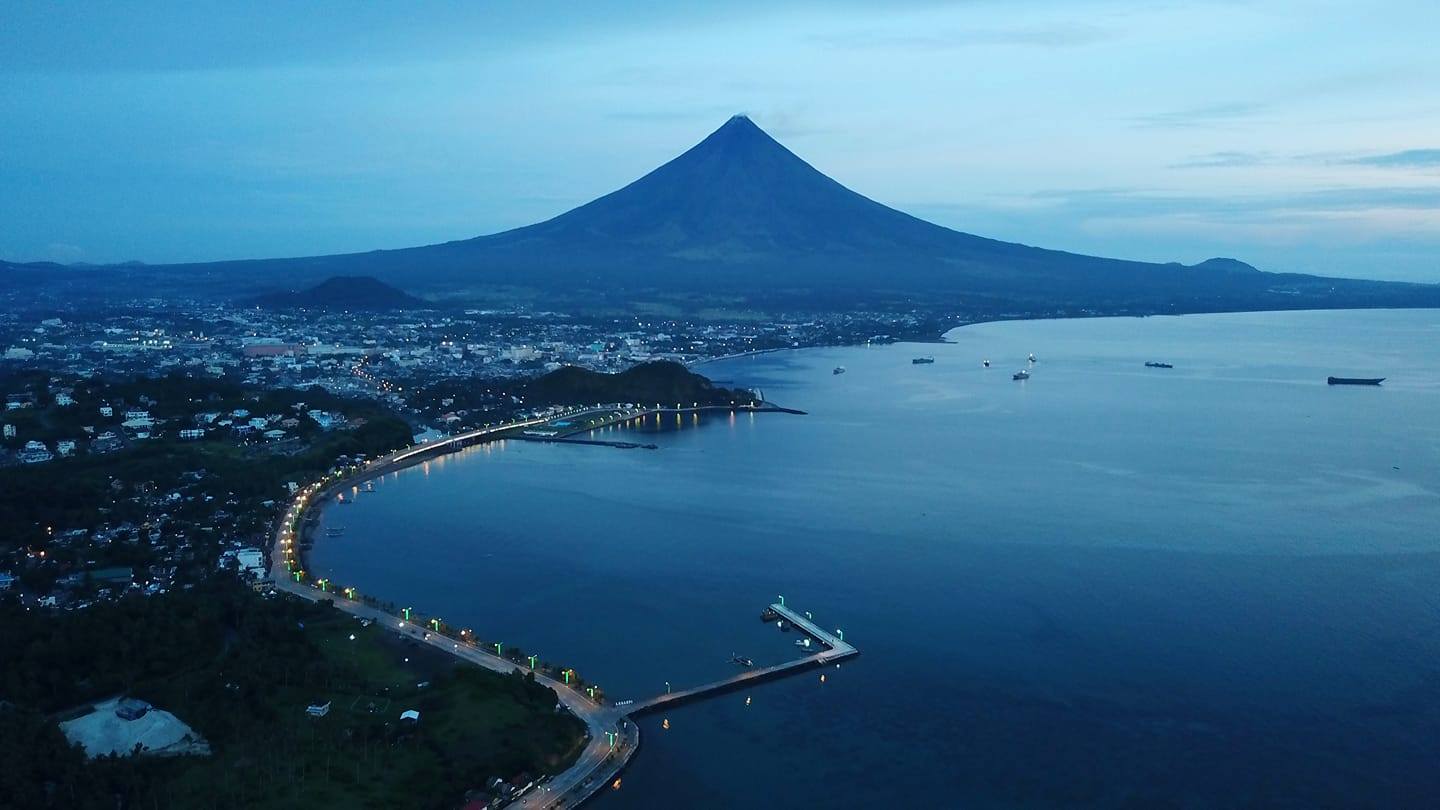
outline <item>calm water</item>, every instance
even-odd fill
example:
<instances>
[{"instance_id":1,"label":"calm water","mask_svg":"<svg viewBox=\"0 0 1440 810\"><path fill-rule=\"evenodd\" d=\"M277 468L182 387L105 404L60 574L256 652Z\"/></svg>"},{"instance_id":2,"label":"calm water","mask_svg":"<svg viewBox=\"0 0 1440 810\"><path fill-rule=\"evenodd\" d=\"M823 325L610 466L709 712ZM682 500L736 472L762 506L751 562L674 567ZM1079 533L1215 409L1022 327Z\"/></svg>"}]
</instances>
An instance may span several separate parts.
<instances>
[{"instance_id":1,"label":"calm water","mask_svg":"<svg viewBox=\"0 0 1440 810\"><path fill-rule=\"evenodd\" d=\"M792 638L757 619L777 593L856 643L863 655L820 679L818 671L691 706L645 721L642 751L622 784L596 807L873 806L1440 806L1440 311L1261 314L987 324L952 331L949 344L802 350L710 364L700 370L810 413L651 421L655 451L508 443L479 448L392 476L325 519L348 530L318 543L314 566L337 580L574 666L617 700L727 675L732 652L766 664L793 656ZM1382 388L1326 387L1327 374L1390 377ZM1010 381L1030 351L1040 359L1029 382ZM1143 368L1150 359L1174 363L1172 371Z\"/></svg>"}]
</instances>

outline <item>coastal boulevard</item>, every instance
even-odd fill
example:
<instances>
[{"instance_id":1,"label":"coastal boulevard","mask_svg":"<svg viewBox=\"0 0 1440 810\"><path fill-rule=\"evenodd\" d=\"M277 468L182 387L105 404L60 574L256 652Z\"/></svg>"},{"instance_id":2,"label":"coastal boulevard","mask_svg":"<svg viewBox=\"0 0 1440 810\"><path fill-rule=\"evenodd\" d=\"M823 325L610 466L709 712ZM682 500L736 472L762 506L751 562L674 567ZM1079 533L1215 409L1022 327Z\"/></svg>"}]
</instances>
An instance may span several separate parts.
<instances>
[{"instance_id":1,"label":"coastal boulevard","mask_svg":"<svg viewBox=\"0 0 1440 810\"><path fill-rule=\"evenodd\" d=\"M596 406L567 410L490 426L399 450L365 463L334 472L322 480L299 490L276 524L269 582L278 590L312 601L330 599L337 609L429 645L463 660L502 674L525 672L554 691L559 701L588 727L586 745L575 764L511 802L511 808L557 808L577 805L612 782L639 747L639 729L627 715L784 674L803 668L856 654L855 649L779 606L788 618L827 648L823 651L779 666L743 672L731 679L640 702L627 701L621 706L606 707L578 690L536 670L423 627L356 600L328 590L326 579L307 582L296 542L311 508L328 502L343 489L439 455L482 442L508 438L524 438L523 432L541 426L552 426L537 438L558 438L652 415L713 410L786 411L772 406L679 406L671 407Z\"/></svg>"},{"instance_id":2,"label":"coastal boulevard","mask_svg":"<svg viewBox=\"0 0 1440 810\"><path fill-rule=\"evenodd\" d=\"M588 727L586 745L579 757L569 768L531 790L508 806L515 808L554 808L574 806L608 783L625 765L639 747L638 727L625 717L625 713L597 703L584 694L540 672L410 623L371 606L297 582L286 576L272 576L271 582L276 589L312 601L331 599L335 607L355 617L372 621L383 627L448 653L459 659L501 674L520 672L533 674L536 681L552 689L559 701Z\"/></svg>"}]
</instances>

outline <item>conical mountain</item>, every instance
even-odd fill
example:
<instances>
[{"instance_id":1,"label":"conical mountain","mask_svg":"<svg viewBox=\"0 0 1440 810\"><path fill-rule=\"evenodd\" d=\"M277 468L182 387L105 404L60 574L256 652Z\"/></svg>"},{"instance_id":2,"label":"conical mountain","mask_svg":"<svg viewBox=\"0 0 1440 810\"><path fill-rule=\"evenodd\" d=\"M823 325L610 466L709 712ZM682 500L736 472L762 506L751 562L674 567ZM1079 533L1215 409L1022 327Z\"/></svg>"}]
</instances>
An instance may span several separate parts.
<instances>
[{"instance_id":1,"label":"conical mountain","mask_svg":"<svg viewBox=\"0 0 1440 810\"><path fill-rule=\"evenodd\" d=\"M423 247L332 256L177 265L125 270L206 289L292 285L334 276L374 276L399 287L436 296L464 296L485 290L526 288L548 298L632 300L654 296L695 300L708 295L759 302L844 306L881 301L951 302L978 312L1144 312L1352 306L1440 305L1440 286L1345 280L1263 273L1236 259L1213 259L1191 266L1099 258L986 239L926 222L855 193L809 165L743 116L736 116L689 150L627 186L549 220L502 233Z\"/></svg>"},{"instance_id":2,"label":"conical mountain","mask_svg":"<svg viewBox=\"0 0 1440 810\"><path fill-rule=\"evenodd\" d=\"M550 280L687 292L713 290L729 292L808 289L1023 292L1045 287L1164 281L1179 267L1100 259L991 240L938 226L868 199L826 176L769 136L746 116L735 116L691 149L629 185L540 224L444 246L474 259L477 271L519 271L532 282ZM1236 261L1230 269L1254 270ZM645 273L663 271L664 279Z\"/></svg>"}]
</instances>

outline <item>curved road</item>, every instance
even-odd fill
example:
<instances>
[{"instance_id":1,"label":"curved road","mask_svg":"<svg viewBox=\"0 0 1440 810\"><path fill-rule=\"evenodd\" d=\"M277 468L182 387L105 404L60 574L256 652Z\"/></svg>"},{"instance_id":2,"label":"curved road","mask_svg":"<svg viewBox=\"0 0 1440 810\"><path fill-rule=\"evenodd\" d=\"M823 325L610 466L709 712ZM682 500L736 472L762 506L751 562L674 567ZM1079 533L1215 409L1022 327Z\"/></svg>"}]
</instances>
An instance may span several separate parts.
<instances>
[{"instance_id":1,"label":"curved road","mask_svg":"<svg viewBox=\"0 0 1440 810\"><path fill-rule=\"evenodd\" d=\"M554 691L559 701L573 714L586 724L588 737L585 748L574 764L544 784L534 788L509 806L517 808L553 808L574 806L611 781L634 753L639 743L638 728L619 712L594 702L584 694L537 671L536 680ZM427 632L421 627L364 604L296 582L283 576L269 580L276 589L313 601L331 598L336 608L354 616L371 620L383 627L448 653L462 660L502 674L518 671L529 672L528 668L437 633ZM617 734L613 749L607 731Z\"/></svg>"},{"instance_id":2,"label":"curved road","mask_svg":"<svg viewBox=\"0 0 1440 810\"><path fill-rule=\"evenodd\" d=\"M576 428L576 432L656 413L720 410L757 410L754 406L626 407L621 405L578 407L555 414L484 427L422 445L402 449L342 471L336 471L298 491L275 525L269 581L276 589L314 601L331 598L336 608L434 646L466 661L500 673L530 670L516 663L407 622L361 603L292 579L290 564L299 562L295 547L297 527L302 526L306 511L340 489L413 464L431 456L454 451L474 443L496 439L518 431L562 419L577 421L592 414L602 418L595 424ZM552 689L562 704L586 724L588 737L585 749L573 765L510 804L515 808L552 808L576 806L611 782L639 748L639 727L620 710L597 704L585 694L536 671L536 680Z\"/></svg>"}]
</instances>

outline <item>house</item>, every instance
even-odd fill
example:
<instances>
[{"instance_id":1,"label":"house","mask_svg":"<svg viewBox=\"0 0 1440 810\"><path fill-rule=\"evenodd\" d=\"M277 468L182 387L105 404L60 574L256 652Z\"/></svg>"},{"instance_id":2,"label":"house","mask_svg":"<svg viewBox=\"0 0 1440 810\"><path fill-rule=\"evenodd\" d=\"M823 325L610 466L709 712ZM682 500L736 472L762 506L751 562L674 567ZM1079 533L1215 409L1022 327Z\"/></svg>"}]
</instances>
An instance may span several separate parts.
<instances>
[{"instance_id":1,"label":"house","mask_svg":"<svg viewBox=\"0 0 1440 810\"><path fill-rule=\"evenodd\" d=\"M273 429L265 431L263 435L267 440L274 441L282 439L286 436L285 430Z\"/></svg>"},{"instance_id":2,"label":"house","mask_svg":"<svg viewBox=\"0 0 1440 810\"><path fill-rule=\"evenodd\" d=\"M403 722L407 721L413 723L418 723L421 714L416 710L411 709L402 712L399 719Z\"/></svg>"},{"instance_id":3,"label":"house","mask_svg":"<svg viewBox=\"0 0 1440 810\"><path fill-rule=\"evenodd\" d=\"M314 409L307 411L307 415L320 427L326 431L338 425L343 424L346 420L343 414L324 411L325 410Z\"/></svg>"},{"instance_id":4,"label":"house","mask_svg":"<svg viewBox=\"0 0 1440 810\"><path fill-rule=\"evenodd\" d=\"M144 409L130 409L125 412L124 417L126 421L139 420L150 420L151 418L149 411Z\"/></svg>"},{"instance_id":5,"label":"house","mask_svg":"<svg viewBox=\"0 0 1440 810\"><path fill-rule=\"evenodd\" d=\"M10 589L16 581L17 578L9 572L0 572L0 591L5 591Z\"/></svg>"},{"instance_id":6,"label":"house","mask_svg":"<svg viewBox=\"0 0 1440 810\"><path fill-rule=\"evenodd\" d=\"M7 394L6 405L6 410L15 410L34 407L35 402L35 397L33 393L26 392Z\"/></svg>"},{"instance_id":7,"label":"house","mask_svg":"<svg viewBox=\"0 0 1440 810\"><path fill-rule=\"evenodd\" d=\"M55 405L62 407L67 407L75 404L76 402L68 392L61 391L55 395Z\"/></svg>"},{"instance_id":8,"label":"house","mask_svg":"<svg viewBox=\"0 0 1440 810\"><path fill-rule=\"evenodd\" d=\"M17 434L15 425L7 423L3 427L3 438L14 438Z\"/></svg>"},{"instance_id":9,"label":"house","mask_svg":"<svg viewBox=\"0 0 1440 810\"><path fill-rule=\"evenodd\" d=\"M76 440L58 440L56 444L56 452L61 456L70 456L76 449Z\"/></svg>"},{"instance_id":10,"label":"house","mask_svg":"<svg viewBox=\"0 0 1440 810\"><path fill-rule=\"evenodd\" d=\"M129 585L133 580L133 569L128 567L109 567L111 568L95 569L87 572L92 582Z\"/></svg>"},{"instance_id":11,"label":"house","mask_svg":"<svg viewBox=\"0 0 1440 810\"><path fill-rule=\"evenodd\" d=\"M264 576L265 572L264 554L260 549L251 547L227 551L221 555L220 568L224 570L233 559L240 573L260 578Z\"/></svg>"},{"instance_id":12,"label":"house","mask_svg":"<svg viewBox=\"0 0 1440 810\"><path fill-rule=\"evenodd\" d=\"M22 463L38 463L50 461L55 456L49 451L44 443L36 440L32 440L27 442L23 449L17 456Z\"/></svg>"},{"instance_id":13,"label":"house","mask_svg":"<svg viewBox=\"0 0 1440 810\"><path fill-rule=\"evenodd\" d=\"M105 418L110 418L114 416L114 410L112 406L107 405L99 407L99 411L100 415Z\"/></svg>"},{"instance_id":14,"label":"house","mask_svg":"<svg viewBox=\"0 0 1440 810\"><path fill-rule=\"evenodd\" d=\"M188 428L182 429L178 432L179 438L183 440L193 440L202 438L205 434L205 430L201 428Z\"/></svg>"},{"instance_id":15,"label":"house","mask_svg":"<svg viewBox=\"0 0 1440 810\"><path fill-rule=\"evenodd\" d=\"M312 717L324 717L329 713L331 706L331 701L322 702L316 701L310 704L306 709L306 714Z\"/></svg>"}]
</instances>

